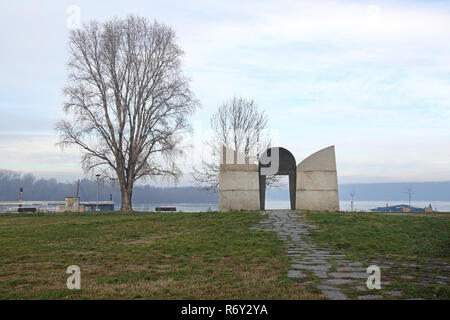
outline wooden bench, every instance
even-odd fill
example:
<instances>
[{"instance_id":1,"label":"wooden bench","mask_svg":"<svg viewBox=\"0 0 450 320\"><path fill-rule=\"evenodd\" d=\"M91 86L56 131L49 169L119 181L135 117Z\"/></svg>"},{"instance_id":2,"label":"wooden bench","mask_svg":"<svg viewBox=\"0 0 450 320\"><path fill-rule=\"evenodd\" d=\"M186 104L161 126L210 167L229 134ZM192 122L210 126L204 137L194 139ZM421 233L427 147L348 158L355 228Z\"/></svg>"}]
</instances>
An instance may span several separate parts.
<instances>
[{"instance_id":1,"label":"wooden bench","mask_svg":"<svg viewBox=\"0 0 450 320\"><path fill-rule=\"evenodd\" d=\"M155 211L159 212L172 211L176 211L176 207L155 207Z\"/></svg>"},{"instance_id":2,"label":"wooden bench","mask_svg":"<svg viewBox=\"0 0 450 320\"><path fill-rule=\"evenodd\" d=\"M18 210L19 213L34 213L38 210L36 208L32 207L33 208L25 207L19 207Z\"/></svg>"}]
</instances>

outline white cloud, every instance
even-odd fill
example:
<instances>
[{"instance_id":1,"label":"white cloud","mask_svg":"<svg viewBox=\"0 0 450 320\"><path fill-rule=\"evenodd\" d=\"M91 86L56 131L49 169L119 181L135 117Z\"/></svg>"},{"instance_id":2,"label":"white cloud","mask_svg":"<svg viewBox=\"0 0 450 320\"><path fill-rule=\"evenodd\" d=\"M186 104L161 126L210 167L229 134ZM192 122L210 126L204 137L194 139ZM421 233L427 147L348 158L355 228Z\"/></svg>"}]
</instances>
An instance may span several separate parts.
<instances>
[{"instance_id":1,"label":"white cloud","mask_svg":"<svg viewBox=\"0 0 450 320\"><path fill-rule=\"evenodd\" d=\"M22 172L41 173L50 172L71 174L76 175L83 175L82 170L80 168L80 155L76 149L70 148L65 149L63 153L55 144L57 140L55 136L51 134L41 134L37 133L29 134L20 134L4 134L0 135L0 169L8 169Z\"/></svg>"}]
</instances>

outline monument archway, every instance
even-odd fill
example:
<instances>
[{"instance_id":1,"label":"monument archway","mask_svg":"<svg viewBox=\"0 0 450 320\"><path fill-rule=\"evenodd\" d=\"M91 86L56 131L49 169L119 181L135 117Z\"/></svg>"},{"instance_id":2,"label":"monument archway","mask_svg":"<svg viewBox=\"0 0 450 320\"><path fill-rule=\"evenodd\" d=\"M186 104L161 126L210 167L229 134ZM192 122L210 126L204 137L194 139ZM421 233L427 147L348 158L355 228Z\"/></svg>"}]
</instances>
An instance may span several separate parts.
<instances>
[{"instance_id":1,"label":"monument archway","mask_svg":"<svg viewBox=\"0 0 450 320\"><path fill-rule=\"evenodd\" d=\"M294 156L287 149L280 147L271 148L262 153L258 161L250 159L243 154L223 146L221 152L219 172L219 187L218 210L222 212L233 210L265 210L266 182L268 175L287 175L289 179L290 209L306 211L328 211L332 212L339 211L339 202L335 150L334 146L330 146L312 154L297 165Z\"/></svg>"},{"instance_id":2,"label":"monument archway","mask_svg":"<svg viewBox=\"0 0 450 320\"><path fill-rule=\"evenodd\" d=\"M297 171L297 166L295 158L290 151L281 147L274 147L268 149L260 155L258 167L259 179L260 203L260 207L263 211L265 208L266 182L268 175L289 175L289 186L290 206L291 210L296 210L296 193Z\"/></svg>"}]
</instances>

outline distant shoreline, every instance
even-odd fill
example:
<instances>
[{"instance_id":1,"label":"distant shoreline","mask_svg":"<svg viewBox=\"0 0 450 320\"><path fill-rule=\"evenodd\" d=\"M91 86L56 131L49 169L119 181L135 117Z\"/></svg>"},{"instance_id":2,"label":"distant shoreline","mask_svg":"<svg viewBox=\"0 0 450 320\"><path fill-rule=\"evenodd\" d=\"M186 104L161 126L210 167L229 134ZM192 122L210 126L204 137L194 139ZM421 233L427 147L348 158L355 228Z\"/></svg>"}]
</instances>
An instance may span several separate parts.
<instances>
[{"instance_id":1,"label":"distant shoreline","mask_svg":"<svg viewBox=\"0 0 450 320\"><path fill-rule=\"evenodd\" d=\"M143 203L133 202L133 209L136 211L154 211L156 206L169 206L176 207L177 211L190 212L198 212L217 211L217 203L188 203L166 202ZM407 204L407 202L403 200L397 200L381 201L377 200L373 201L359 201L355 200L353 205L354 211L368 212L371 209L382 206L389 205ZM450 212L450 201L412 201L411 205L414 207L424 208L431 204L434 210L440 212ZM289 209L290 205L289 200L285 199L286 200L266 200L266 210L277 209ZM344 212L347 211L351 211L351 204L349 200L340 200L340 211ZM56 211L58 207L54 206L48 206L49 211ZM5 212L8 207L0 205L0 212ZM115 202L115 210L120 210L120 202Z\"/></svg>"}]
</instances>

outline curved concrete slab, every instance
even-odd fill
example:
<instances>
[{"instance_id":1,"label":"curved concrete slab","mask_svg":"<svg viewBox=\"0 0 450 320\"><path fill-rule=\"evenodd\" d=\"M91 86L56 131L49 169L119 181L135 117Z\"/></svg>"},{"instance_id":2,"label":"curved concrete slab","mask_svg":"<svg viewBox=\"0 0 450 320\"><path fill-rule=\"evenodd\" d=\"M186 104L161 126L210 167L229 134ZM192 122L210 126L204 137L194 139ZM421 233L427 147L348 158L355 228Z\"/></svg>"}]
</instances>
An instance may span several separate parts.
<instances>
[{"instance_id":1,"label":"curved concrete slab","mask_svg":"<svg viewBox=\"0 0 450 320\"><path fill-rule=\"evenodd\" d=\"M318 151L311 155L301 162L297 167L296 200L296 209L308 211L339 211L339 207L338 190L335 151L334 145Z\"/></svg>"},{"instance_id":2,"label":"curved concrete slab","mask_svg":"<svg viewBox=\"0 0 450 320\"><path fill-rule=\"evenodd\" d=\"M327 170L336 171L335 146L330 146L320 150L316 152L309 156L297 165L297 171L299 171L299 167L303 171L320 171Z\"/></svg>"}]
</instances>

